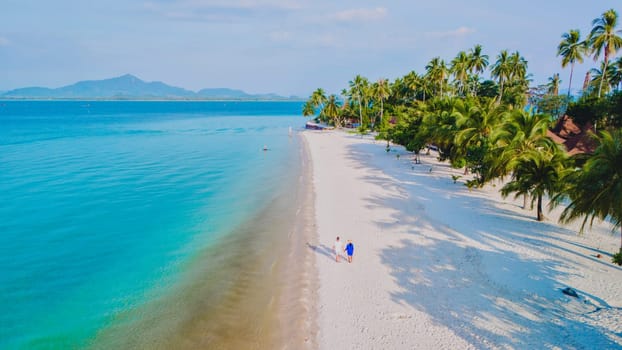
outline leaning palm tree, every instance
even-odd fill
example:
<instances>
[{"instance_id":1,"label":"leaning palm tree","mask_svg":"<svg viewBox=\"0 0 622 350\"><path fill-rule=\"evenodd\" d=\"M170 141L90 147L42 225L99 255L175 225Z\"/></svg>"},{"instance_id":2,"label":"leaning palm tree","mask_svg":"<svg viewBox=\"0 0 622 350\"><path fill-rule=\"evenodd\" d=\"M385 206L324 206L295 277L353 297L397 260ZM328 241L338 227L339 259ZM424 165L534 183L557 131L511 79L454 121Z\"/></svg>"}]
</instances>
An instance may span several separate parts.
<instances>
[{"instance_id":1,"label":"leaning palm tree","mask_svg":"<svg viewBox=\"0 0 622 350\"><path fill-rule=\"evenodd\" d=\"M304 105L303 104L303 108L302 112L303 116L308 117L314 115L315 115L315 109L310 101L306 101Z\"/></svg>"},{"instance_id":2,"label":"leaning palm tree","mask_svg":"<svg viewBox=\"0 0 622 350\"><path fill-rule=\"evenodd\" d=\"M499 54L495 63L491 67L491 73L492 77L497 79L500 87L499 92L499 102L502 100L504 83L509 79L512 71L510 64L509 58L509 54L507 50L502 50Z\"/></svg>"},{"instance_id":3,"label":"leaning palm tree","mask_svg":"<svg viewBox=\"0 0 622 350\"><path fill-rule=\"evenodd\" d=\"M587 41L580 41L580 34L579 30L575 29L561 35L563 40L559 43L557 55L562 57L562 68L565 68L569 64L571 65L571 69L569 81L568 98L570 97L573 72L575 63L577 62L582 63L583 61L583 56L587 51Z\"/></svg>"},{"instance_id":4,"label":"leaning palm tree","mask_svg":"<svg viewBox=\"0 0 622 350\"><path fill-rule=\"evenodd\" d=\"M583 221L580 229L582 232L589 218L591 226L595 218L602 220L610 218L614 230L620 228L622 234L622 166L622 130L618 129L611 132L603 131L594 137L599 144L593 154L588 158L583 167L569 173L564 179L567 185L562 195L558 195L553 205L558 205L567 197L571 203L565 208L560 217L560 221L567 222L583 217ZM622 254L622 241L621 239L620 253Z\"/></svg>"},{"instance_id":5,"label":"leaning palm tree","mask_svg":"<svg viewBox=\"0 0 622 350\"><path fill-rule=\"evenodd\" d=\"M591 22L593 27L588 38L588 41L594 55L594 60L598 59L602 53L604 57L604 67L608 66L610 56L613 56L622 46L622 38L618 35L621 31L616 29L618 22L618 14L614 9L610 9L602 14L602 16L595 19ZM600 81L598 92L598 97L600 98L604 79L603 77ZM602 72L606 77L606 70Z\"/></svg>"},{"instance_id":6,"label":"leaning palm tree","mask_svg":"<svg viewBox=\"0 0 622 350\"><path fill-rule=\"evenodd\" d=\"M566 160L566 153L553 144L553 147L527 151L512 160L509 164L510 168L513 169L511 181L502 187L501 194L505 197L514 192L516 197L523 195L531 196L531 202L537 201L537 220L540 221L544 220L543 209L542 204L544 195L552 196L556 194L561 190L560 179L564 171Z\"/></svg>"},{"instance_id":7,"label":"leaning palm tree","mask_svg":"<svg viewBox=\"0 0 622 350\"><path fill-rule=\"evenodd\" d=\"M320 119L323 121L327 121L325 120L326 116L323 114L324 106L327 101L326 93L325 92L322 88L317 88L312 94L309 101L310 101L311 107L312 105L314 109L319 109L320 113Z\"/></svg>"},{"instance_id":8,"label":"leaning palm tree","mask_svg":"<svg viewBox=\"0 0 622 350\"><path fill-rule=\"evenodd\" d=\"M606 94L609 90L612 85L610 78L612 78L611 74L612 70L611 64L607 67L605 67L604 62L601 62L600 68L593 68L589 70L590 75L591 79L589 83L592 91L600 90Z\"/></svg>"},{"instance_id":9,"label":"leaning palm tree","mask_svg":"<svg viewBox=\"0 0 622 350\"><path fill-rule=\"evenodd\" d=\"M322 111L327 100L326 95L324 89L319 88L314 91L310 97L303 106L303 116L310 116L315 115L317 110L321 111L320 112L320 118L322 118Z\"/></svg>"},{"instance_id":10,"label":"leaning palm tree","mask_svg":"<svg viewBox=\"0 0 622 350\"><path fill-rule=\"evenodd\" d=\"M341 122L339 117L340 115L339 110L340 112L340 106L336 95L331 94L328 98L322 113L324 115L330 120L332 121L336 128L341 128Z\"/></svg>"}]
</instances>

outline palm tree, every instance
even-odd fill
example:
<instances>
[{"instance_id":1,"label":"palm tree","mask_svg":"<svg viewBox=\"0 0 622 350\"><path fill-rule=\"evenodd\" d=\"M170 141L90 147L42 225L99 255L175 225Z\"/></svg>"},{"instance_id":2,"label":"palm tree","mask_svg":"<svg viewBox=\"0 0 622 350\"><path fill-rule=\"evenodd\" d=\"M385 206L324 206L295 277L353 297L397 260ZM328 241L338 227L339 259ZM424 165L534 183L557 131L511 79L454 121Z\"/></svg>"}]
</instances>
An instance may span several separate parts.
<instances>
[{"instance_id":1,"label":"palm tree","mask_svg":"<svg viewBox=\"0 0 622 350\"><path fill-rule=\"evenodd\" d=\"M557 56L562 56L562 68L565 68L569 64L571 65L571 69L569 81L568 98L570 97L572 79L575 62L583 63L583 54L587 52L587 41L580 41L580 33L578 29L575 29L563 34L562 39L558 47Z\"/></svg>"},{"instance_id":2,"label":"palm tree","mask_svg":"<svg viewBox=\"0 0 622 350\"><path fill-rule=\"evenodd\" d=\"M382 123L383 117L383 107L384 109L383 101L389 97L391 92L391 89L386 79L379 79L377 83L373 87L373 96L380 100L380 123Z\"/></svg>"},{"instance_id":3,"label":"palm tree","mask_svg":"<svg viewBox=\"0 0 622 350\"><path fill-rule=\"evenodd\" d=\"M468 65L469 71L477 77L480 74L485 70L489 63L488 59L489 59L488 55L482 54L482 45L477 44L470 51L468 55L469 63ZM476 96L476 85L474 84L472 88L472 94ZM479 81L475 78L475 82Z\"/></svg>"},{"instance_id":4,"label":"palm tree","mask_svg":"<svg viewBox=\"0 0 622 350\"><path fill-rule=\"evenodd\" d=\"M309 101L314 110L319 108L320 114L320 120L325 121L325 117L323 113L324 107L327 101L326 93L325 92L322 88L317 88L312 94Z\"/></svg>"},{"instance_id":5,"label":"palm tree","mask_svg":"<svg viewBox=\"0 0 622 350\"><path fill-rule=\"evenodd\" d=\"M621 32L620 30L616 30L618 15L614 9L610 9L602 14L602 16L595 19L591 22L593 27L588 38L589 44L594 55L594 60L597 60L603 52L604 57L604 67L608 66L610 56L614 55L622 46L622 38L616 34ZM600 80L598 92L598 96L600 99L604 78ZM606 70L604 70L602 75L606 76Z\"/></svg>"},{"instance_id":6,"label":"palm tree","mask_svg":"<svg viewBox=\"0 0 622 350\"><path fill-rule=\"evenodd\" d=\"M326 95L324 90L318 87L312 94L305 104L303 106L303 116L310 116L314 115L319 108L320 113L320 117L322 117L322 111L327 100Z\"/></svg>"},{"instance_id":7,"label":"palm tree","mask_svg":"<svg viewBox=\"0 0 622 350\"><path fill-rule=\"evenodd\" d=\"M525 79L527 75L527 61L523 58L517 50L509 57L508 61L510 66L510 72L509 79L514 81L521 80Z\"/></svg>"},{"instance_id":8,"label":"palm tree","mask_svg":"<svg viewBox=\"0 0 622 350\"><path fill-rule=\"evenodd\" d=\"M490 147L490 136L492 132L498 124L504 107L495 103L494 99L490 99L481 103L476 99L459 100L454 109L454 114L456 117L456 125L459 131L455 135L455 143L457 146L457 152L464 156L467 162L465 169L465 175L469 167L473 168L478 175L480 184L487 180L486 175L488 172L484 165L484 159L487 152Z\"/></svg>"},{"instance_id":9,"label":"palm tree","mask_svg":"<svg viewBox=\"0 0 622 350\"><path fill-rule=\"evenodd\" d=\"M587 160L583 167L570 173L564 178L568 185L563 194L555 197L554 205L558 204L566 197L570 198L570 203L561 214L560 221L569 222L581 217L584 217L581 227L582 232L589 217L591 225L596 217L602 220L609 217L614 228L620 228L622 233L622 166L622 130L618 129L611 132L603 131L595 138L599 144L595 151ZM622 254L622 240L619 252Z\"/></svg>"},{"instance_id":10,"label":"palm tree","mask_svg":"<svg viewBox=\"0 0 622 350\"><path fill-rule=\"evenodd\" d=\"M498 177L504 177L512 171L510 164L512 160L517 158L526 152L542 149L551 149L554 145L554 141L547 136L547 132L549 124L549 116L542 114L534 114L531 110L519 109L512 109L504 113L503 120L500 127L495 129L490 136L493 146L489 153L491 164L489 178ZM525 193L523 208L526 208L527 200L527 196Z\"/></svg>"},{"instance_id":11,"label":"palm tree","mask_svg":"<svg viewBox=\"0 0 622 350\"><path fill-rule=\"evenodd\" d=\"M619 90L622 83L622 56L609 65L609 70L607 73L611 87L617 91Z\"/></svg>"},{"instance_id":12,"label":"palm tree","mask_svg":"<svg viewBox=\"0 0 622 350\"><path fill-rule=\"evenodd\" d=\"M561 82L559 75L559 73L557 73L553 75L554 76L548 78L549 81L547 85L547 92L552 95L557 96L559 91L559 86Z\"/></svg>"},{"instance_id":13,"label":"palm tree","mask_svg":"<svg viewBox=\"0 0 622 350\"><path fill-rule=\"evenodd\" d=\"M537 200L537 220L540 221L544 220L542 205L542 199L545 194L552 196L560 191L560 179L565 168L566 156L565 152L558 148L556 144L552 147L547 149L543 148L532 150L528 150L510 161L509 166L513 169L512 180L502 187L501 194L505 197L511 193L515 193L515 197L522 195L527 195L531 197L532 203Z\"/></svg>"},{"instance_id":14,"label":"palm tree","mask_svg":"<svg viewBox=\"0 0 622 350\"><path fill-rule=\"evenodd\" d=\"M439 147L440 158L443 160L449 158L453 160L456 148L454 143L456 131L457 132L455 106L462 99L452 98L434 98L425 103L421 103L421 113L423 116L422 128L427 137L426 141Z\"/></svg>"},{"instance_id":15,"label":"palm tree","mask_svg":"<svg viewBox=\"0 0 622 350\"><path fill-rule=\"evenodd\" d=\"M315 115L315 109L310 101L308 101L303 105L303 109L302 112L303 116L308 117L314 115Z\"/></svg>"},{"instance_id":16,"label":"palm tree","mask_svg":"<svg viewBox=\"0 0 622 350\"><path fill-rule=\"evenodd\" d=\"M497 79L500 87L499 92L499 102L502 100L504 83L509 79L512 71L509 60L509 54L507 50L502 50L497 57L496 62L492 65L491 69L491 73L492 77Z\"/></svg>"},{"instance_id":17,"label":"palm tree","mask_svg":"<svg viewBox=\"0 0 622 350\"><path fill-rule=\"evenodd\" d=\"M527 61L522 57L518 51L517 51L509 56L508 60L509 70L510 72L504 92L507 97L505 100L511 104L518 105L522 105L526 102L529 85L529 77L527 74Z\"/></svg>"},{"instance_id":18,"label":"palm tree","mask_svg":"<svg viewBox=\"0 0 622 350\"><path fill-rule=\"evenodd\" d=\"M421 78L415 71L411 71L405 76L404 77L404 83L407 87L413 100L416 100L418 93L419 87L421 83Z\"/></svg>"},{"instance_id":19,"label":"palm tree","mask_svg":"<svg viewBox=\"0 0 622 350\"><path fill-rule=\"evenodd\" d=\"M610 74L612 70L611 64L606 68L603 60L600 68L593 68L589 70L591 76L590 85L593 92L597 87L602 90L605 94L609 92L609 89L612 84L610 80L611 76Z\"/></svg>"},{"instance_id":20,"label":"palm tree","mask_svg":"<svg viewBox=\"0 0 622 350\"><path fill-rule=\"evenodd\" d=\"M325 106L323 110L323 114L332 121L336 128L341 128L341 122L339 118L339 111L340 107L336 95L331 94L328 98Z\"/></svg>"},{"instance_id":21,"label":"palm tree","mask_svg":"<svg viewBox=\"0 0 622 350\"><path fill-rule=\"evenodd\" d=\"M440 93L439 96L442 97L443 95L443 86L446 78L448 74L448 70L444 60L440 59L440 57L435 57L425 66L427 73L426 73L431 79L431 80L438 84L440 89Z\"/></svg>"},{"instance_id":22,"label":"palm tree","mask_svg":"<svg viewBox=\"0 0 622 350\"><path fill-rule=\"evenodd\" d=\"M351 97L356 97L359 109L359 118L360 126L363 127L363 120L362 111L363 99L366 87L368 84L367 79L360 75L356 75L354 79L349 82L350 89L349 93Z\"/></svg>"},{"instance_id":23,"label":"palm tree","mask_svg":"<svg viewBox=\"0 0 622 350\"><path fill-rule=\"evenodd\" d=\"M419 82L419 92L423 93L422 94L423 100L424 103L426 100L426 96L432 96L433 92L433 85L434 85L430 77L426 75L427 76L422 76Z\"/></svg>"},{"instance_id":24,"label":"palm tree","mask_svg":"<svg viewBox=\"0 0 622 350\"><path fill-rule=\"evenodd\" d=\"M457 55L451 62L451 66L450 71L454 76L458 84L458 93L462 94L467 82L469 67L469 58L465 51L460 51Z\"/></svg>"}]
</instances>

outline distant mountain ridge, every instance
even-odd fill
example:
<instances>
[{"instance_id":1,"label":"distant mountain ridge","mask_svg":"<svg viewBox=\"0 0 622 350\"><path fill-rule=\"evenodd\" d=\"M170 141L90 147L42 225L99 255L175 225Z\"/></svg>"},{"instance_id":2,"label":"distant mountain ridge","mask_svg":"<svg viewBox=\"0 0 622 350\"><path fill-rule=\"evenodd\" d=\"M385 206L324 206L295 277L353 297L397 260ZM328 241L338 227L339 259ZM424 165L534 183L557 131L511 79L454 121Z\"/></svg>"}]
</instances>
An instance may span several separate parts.
<instances>
[{"instance_id":1,"label":"distant mountain ridge","mask_svg":"<svg viewBox=\"0 0 622 350\"><path fill-rule=\"evenodd\" d=\"M169 85L159 81L151 82L146 82L130 74L126 74L122 76L108 79L82 81L58 88L30 87L16 89L0 93L0 98L21 99L33 98L38 99L84 99L88 98L97 99L191 99L195 100L208 99L287 100L300 98L293 96L285 97L274 94L249 94L241 90L222 88L209 88L200 90L196 92L182 88Z\"/></svg>"}]
</instances>

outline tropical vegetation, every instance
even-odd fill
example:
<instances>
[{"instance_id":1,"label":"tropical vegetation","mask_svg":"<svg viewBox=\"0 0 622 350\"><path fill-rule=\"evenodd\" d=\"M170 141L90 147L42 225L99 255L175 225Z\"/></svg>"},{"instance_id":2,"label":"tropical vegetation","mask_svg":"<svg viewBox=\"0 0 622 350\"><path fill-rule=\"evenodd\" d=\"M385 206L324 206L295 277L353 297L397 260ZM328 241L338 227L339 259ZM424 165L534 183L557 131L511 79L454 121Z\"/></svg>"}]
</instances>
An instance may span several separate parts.
<instances>
[{"instance_id":1,"label":"tropical vegetation","mask_svg":"<svg viewBox=\"0 0 622 350\"><path fill-rule=\"evenodd\" d=\"M532 87L527 61L518 51L504 50L489 56L479 44L459 52L449 61L437 56L430 59L423 72L410 71L392 81L382 78L374 82L357 74L341 92L341 96L329 95L322 89L315 90L303 107L303 114L336 127L351 127L359 132L375 132L378 138L401 145L417 155L428 146L438 149L439 160L449 162L453 167L464 168L465 182L469 188L482 186L497 179L505 179L500 189L502 196L521 196L536 207L536 220L544 220L544 201L549 198L551 206L566 205L560 220L565 223L582 217L581 232L587 221L608 220L614 229L622 228L622 59L615 56L622 48L622 40L617 11L610 9L592 21L592 28L586 38L582 38L579 30L574 29L562 34L556 53L561 59L561 68L569 67L568 92L559 94L563 83L560 73L553 73L546 84ZM554 142L549 131L557 120L567 114L582 128L593 130L592 152L570 156L562 146ZM575 65L583 63L586 56L602 61L590 72L591 80L579 95L570 93ZM622 262L622 240L619 253L615 255L616 261Z\"/></svg>"}]
</instances>

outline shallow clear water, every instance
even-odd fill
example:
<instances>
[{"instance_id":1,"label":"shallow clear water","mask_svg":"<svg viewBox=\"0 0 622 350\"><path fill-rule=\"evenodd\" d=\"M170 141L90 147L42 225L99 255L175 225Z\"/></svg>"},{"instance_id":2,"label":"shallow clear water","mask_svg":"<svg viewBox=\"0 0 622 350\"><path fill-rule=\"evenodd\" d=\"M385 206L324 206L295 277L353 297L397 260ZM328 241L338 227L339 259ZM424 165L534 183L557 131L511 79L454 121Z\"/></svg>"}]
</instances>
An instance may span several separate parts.
<instances>
[{"instance_id":1,"label":"shallow clear water","mask_svg":"<svg viewBox=\"0 0 622 350\"><path fill-rule=\"evenodd\" d=\"M288 132L290 125L295 131L304 123L299 102L166 102L0 101L0 335L0 348L83 347L119 316L164 295L178 284L185 266L207 248L261 210L270 202L291 169L291 154L297 150ZM266 144L270 151L261 150Z\"/></svg>"}]
</instances>

